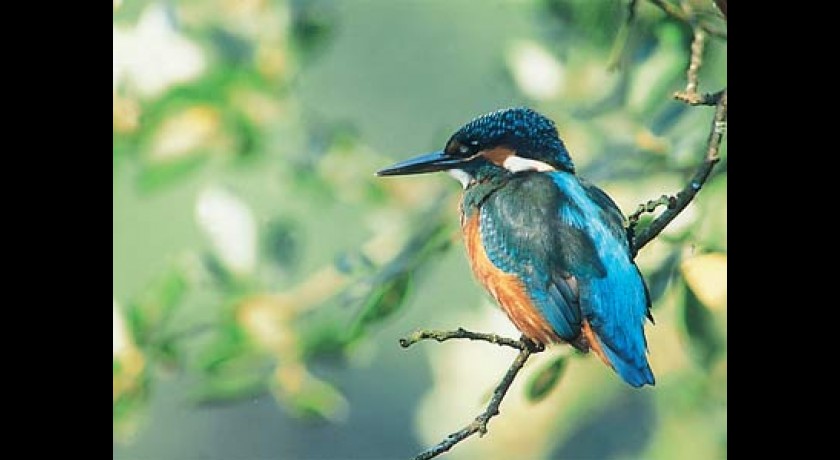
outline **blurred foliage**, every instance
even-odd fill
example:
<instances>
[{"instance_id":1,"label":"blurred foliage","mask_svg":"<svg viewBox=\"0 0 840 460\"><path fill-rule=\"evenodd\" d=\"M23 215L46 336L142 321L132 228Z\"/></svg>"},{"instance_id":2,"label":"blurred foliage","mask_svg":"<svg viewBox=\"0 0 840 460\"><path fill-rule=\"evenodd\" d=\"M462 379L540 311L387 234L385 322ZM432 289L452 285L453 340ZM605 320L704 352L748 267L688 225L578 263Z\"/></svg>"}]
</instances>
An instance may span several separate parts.
<instances>
[{"instance_id":1,"label":"blurred foliage","mask_svg":"<svg viewBox=\"0 0 840 460\"><path fill-rule=\"evenodd\" d=\"M457 328L452 311L480 304L485 295L471 285L464 262L447 272L447 285L437 286L426 281L457 244L457 186L442 179L383 180L371 176L376 169L426 148L438 148L450 131L477 114L513 104L528 104L555 119L582 175L605 188L628 214L639 203L679 189L698 163L707 138L711 111L672 102L670 94L684 87L691 30L646 1L639 1L634 22L625 25L626 1L498 0L486 3L487 21L528 24L527 32L498 44L488 42L474 26L455 21L476 8L470 2L346 2L290 0L130 1L114 2L113 162L114 166L114 434L125 444L144 426L145 411L163 375L188 375L193 385L187 401L197 404L234 403L269 393L289 415L329 421L345 420L354 403L343 394L341 385L316 369L323 358L346 364L371 348L396 347L396 339L379 332L403 317L413 317L412 327L439 326ZM706 443L694 458L719 458L725 452L726 370L726 143L721 164L696 200L638 259L650 287L657 325L649 328L657 429L632 455L663 459L684 451L679 440ZM556 426L576 426L575 416L596 407L610 412L603 394L618 391L614 375L579 368L577 355L554 356L528 376L524 391L532 405L546 404L570 378L592 383L579 391L575 406L553 414ZM400 47L373 69L371 51L358 44L349 61L360 65L340 67L334 51L368 33L362 18L373 18L385 54L399 40L425 40L391 36L414 21L441 24L447 34L426 25L443 54L405 56ZM430 66L447 71L435 80L415 77L411 120L392 114L396 79L388 72L405 71L405 78ZM715 91L726 85L726 41L710 39L700 74L701 92ZM340 88L347 99L336 99L328 82L353 82L357 73L383 75L368 88ZM691 1L692 8L725 31L710 2ZM455 299L471 299L465 306L433 304L434 293L449 291ZM569 428L544 437L543 455L558 447ZM464 101L444 104L450 86L463 84ZM440 114L425 112L425 99L439 101ZM369 90L383 94L368 107L356 101L370 98ZM464 43L485 43L482 49L460 50ZM343 106L353 107L358 117L341 116ZM336 105L335 115L312 104ZM680 432L679 423L690 423L692 433ZM471 61L489 66L471 73ZM383 145L407 148L385 152ZM385 126L371 130L372 119Z\"/></svg>"},{"instance_id":2,"label":"blurred foliage","mask_svg":"<svg viewBox=\"0 0 840 460\"><path fill-rule=\"evenodd\" d=\"M555 359L536 374L529 383L528 390L528 398L535 402L542 400L552 388L554 388L559 381L566 367L568 357L562 356Z\"/></svg>"}]
</instances>

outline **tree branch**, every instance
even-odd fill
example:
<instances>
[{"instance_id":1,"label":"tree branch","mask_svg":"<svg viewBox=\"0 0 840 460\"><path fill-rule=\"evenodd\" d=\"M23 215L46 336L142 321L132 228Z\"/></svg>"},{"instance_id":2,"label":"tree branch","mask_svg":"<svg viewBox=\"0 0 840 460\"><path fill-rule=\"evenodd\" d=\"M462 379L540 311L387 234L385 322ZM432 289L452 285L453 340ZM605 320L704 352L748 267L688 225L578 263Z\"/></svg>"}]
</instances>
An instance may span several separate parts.
<instances>
[{"instance_id":1,"label":"tree branch","mask_svg":"<svg viewBox=\"0 0 840 460\"><path fill-rule=\"evenodd\" d=\"M640 217L644 212L650 213L656 210L660 206L666 206L669 208L673 208L676 204L676 198L672 196L662 195L658 200L650 200L644 204L640 204L635 212L628 217L629 225L630 228L634 228L637 224Z\"/></svg>"},{"instance_id":2,"label":"tree branch","mask_svg":"<svg viewBox=\"0 0 840 460\"><path fill-rule=\"evenodd\" d=\"M691 47L691 51L689 65L687 72L687 83L684 91L679 91L674 94L674 98L693 105L698 105L700 97L697 91L699 85L698 72L702 64L702 57L705 46L705 32L697 26L694 30L694 35Z\"/></svg>"},{"instance_id":3,"label":"tree branch","mask_svg":"<svg viewBox=\"0 0 840 460\"><path fill-rule=\"evenodd\" d=\"M688 205L699 191L708 178L712 170L719 160L719 147L726 129L727 109L727 90L724 89L717 100L715 114L711 124L711 128L704 157L701 163L692 178L684 188L674 196L673 207L669 204L668 208L637 236L633 240L633 258L639 250L656 237Z\"/></svg>"},{"instance_id":4,"label":"tree branch","mask_svg":"<svg viewBox=\"0 0 840 460\"><path fill-rule=\"evenodd\" d=\"M725 19L727 19L727 0L715 0L715 3L721 11Z\"/></svg>"},{"instance_id":5,"label":"tree branch","mask_svg":"<svg viewBox=\"0 0 840 460\"><path fill-rule=\"evenodd\" d=\"M624 55L627 41L630 29L631 29L636 16L638 0L629 0L627 8L628 8L627 15L618 32L615 39L614 44L609 57L607 67L608 70L615 70L619 65L621 60Z\"/></svg>"},{"instance_id":6,"label":"tree branch","mask_svg":"<svg viewBox=\"0 0 840 460\"><path fill-rule=\"evenodd\" d=\"M703 54L705 46L706 34L700 27L694 27L694 37L691 46L691 51L689 65L686 74L687 82L684 90L675 92L672 96L676 99L693 106L701 105L716 106L721 96L722 91L715 93L708 93L702 94L698 93L699 83L698 72L703 63Z\"/></svg>"},{"instance_id":7,"label":"tree branch","mask_svg":"<svg viewBox=\"0 0 840 460\"><path fill-rule=\"evenodd\" d=\"M699 28L701 29L710 35L725 39L727 38L727 32L714 28L704 21L698 21L694 14L686 9L675 5L665 0L648 0L652 3L657 6L668 15L680 21L688 24L692 26L692 28ZM724 17L725 15L725 5L724 7Z\"/></svg>"},{"instance_id":8,"label":"tree branch","mask_svg":"<svg viewBox=\"0 0 840 460\"><path fill-rule=\"evenodd\" d=\"M494 391L491 399L485 411L478 416L469 424L460 430L449 435L439 443L415 456L412 460L427 460L435 457L449 450L456 444L477 433L481 436L487 433L487 425L491 418L499 414L499 407L518 373L532 354L543 351L544 347L530 341L524 334L519 341L507 339L522 346L517 356ZM485 340L491 343L499 343L483 338L470 340ZM495 336L495 334L478 334L484 337ZM456 334L460 331L467 332L460 328L458 330L448 334ZM458 336L452 338L470 338Z\"/></svg>"},{"instance_id":9,"label":"tree branch","mask_svg":"<svg viewBox=\"0 0 840 460\"><path fill-rule=\"evenodd\" d=\"M522 340L517 340L503 337L493 333L480 333L468 331L460 327L454 331L426 330L419 330L406 337L399 339L400 347L406 348L422 340L432 339L441 342L452 339L465 339L477 341L483 341L501 346L506 346L520 350L530 347L534 347L533 343L527 343Z\"/></svg>"}]
</instances>

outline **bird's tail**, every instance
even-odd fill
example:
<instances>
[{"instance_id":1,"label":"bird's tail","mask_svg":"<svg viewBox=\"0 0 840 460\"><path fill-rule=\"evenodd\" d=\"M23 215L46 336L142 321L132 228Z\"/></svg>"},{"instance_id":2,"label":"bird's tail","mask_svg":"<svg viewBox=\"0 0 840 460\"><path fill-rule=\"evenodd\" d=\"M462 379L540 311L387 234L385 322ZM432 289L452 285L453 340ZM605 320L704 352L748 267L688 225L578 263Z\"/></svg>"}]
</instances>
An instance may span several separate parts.
<instances>
[{"instance_id":1,"label":"bird's tail","mask_svg":"<svg viewBox=\"0 0 840 460\"><path fill-rule=\"evenodd\" d=\"M634 387L640 387L646 384L655 385L655 379L646 357L642 354L641 359L629 360L623 357L607 343L601 340L593 330L588 321L584 320L583 324L582 331L588 342L591 350L595 352L604 363L613 369L626 382Z\"/></svg>"}]
</instances>

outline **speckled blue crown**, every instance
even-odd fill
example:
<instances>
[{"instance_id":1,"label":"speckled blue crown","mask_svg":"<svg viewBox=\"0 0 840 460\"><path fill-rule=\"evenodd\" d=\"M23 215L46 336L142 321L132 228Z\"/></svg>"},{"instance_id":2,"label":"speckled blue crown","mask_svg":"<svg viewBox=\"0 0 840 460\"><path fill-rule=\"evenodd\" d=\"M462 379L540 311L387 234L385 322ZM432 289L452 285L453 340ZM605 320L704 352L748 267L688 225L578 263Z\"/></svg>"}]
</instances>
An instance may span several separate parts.
<instances>
[{"instance_id":1,"label":"speckled blue crown","mask_svg":"<svg viewBox=\"0 0 840 460\"><path fill-rule=\"evenodd\" d=\"M565 170L574 173L574 165L564 144L559 137L554 121L527 107L517 107L498 110L478 117L467 123L452 136L464 144L477 143L484 148L491 146L506 146L516 151L518 156L529 158L547 163L558 169Z\"/></svg>"}]
</instances>

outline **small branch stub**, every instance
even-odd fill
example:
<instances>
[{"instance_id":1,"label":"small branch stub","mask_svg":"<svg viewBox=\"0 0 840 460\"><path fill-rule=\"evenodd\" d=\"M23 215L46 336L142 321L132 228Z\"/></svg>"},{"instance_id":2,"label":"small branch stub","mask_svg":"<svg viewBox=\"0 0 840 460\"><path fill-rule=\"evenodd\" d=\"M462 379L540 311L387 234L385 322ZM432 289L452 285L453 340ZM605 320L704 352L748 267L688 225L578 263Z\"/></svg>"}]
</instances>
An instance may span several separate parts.
<instances>
[{"instance_id":1,"label":"small branch stub","mask_svg":"<svg viewBox=\"0 0 840 460\"><path fill-rule=\"evenodd\" d=\"M673 196L666 195L662 195L658 200L650 200L644 204L640 204L635 212L628 217L629 226L632 230L637 225L640 218L643 213L652 213L660 206L665 206L669 209L672 209L676 206L677 198Z\"/></svg>"}]
</instances>

